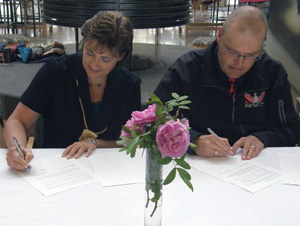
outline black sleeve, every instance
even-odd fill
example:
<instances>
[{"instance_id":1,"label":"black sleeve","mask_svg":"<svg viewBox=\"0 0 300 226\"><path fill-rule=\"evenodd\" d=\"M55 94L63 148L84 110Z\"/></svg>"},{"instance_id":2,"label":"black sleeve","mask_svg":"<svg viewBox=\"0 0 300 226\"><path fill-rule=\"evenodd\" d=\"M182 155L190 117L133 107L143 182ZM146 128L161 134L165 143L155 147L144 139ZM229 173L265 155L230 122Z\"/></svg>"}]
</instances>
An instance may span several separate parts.
<instances>
[{"instance_id":1,"label":"black sleeve","mask_svg":"<svg viewBox=\"0 0 300 226\"><path fill-rule=\"evenodd\" d=\"M173 65L169 68L164 76L156 88L154 94L159 97L162 102L164 103L172 99L171 93L176 93L180 95L180 96L185 95L189 96L189 100L193 101L192 96L191 87L195 78L191 77L196 73L192 73L193 70L199 72L198 68L201 64L201 62L196 60L196 59L191 52L181 57L175 61ZM190 139L191 141L204 134L197 131L192 128L190 130ZM191 113L190 110L183 111L183 116L189 118Z\"/></svg>"},{"instance_id":2,"label":"black sleeve","mask_svg":"<svg viewBox=\"0 0 300 226\"><path fill-rule=\"evenodd\" d=\"M131 118L131 114L133 111L137 111L141 110L141 91L140 87L141 81L140 79L136 79L136 80L133 86L132 93L130 100L130 102L128 106L128 115L127 119L129 119Z\"/></svg>"},{"instance_id":3,"label":"black sleeve","mask_svg":"<svg viewBox=\"0 0 300 226\"><path fill-rule=\"evenodd\" d=\"M172 99L171 92L178 93L178 94L181 93L181 80L177 70L173 68L170 67L164 76L159 83L154 92L155 95L159 97L162 102L164 103Z\"/></svg>"},{"instance_id":4,"label":"black sleeve","mask_svg":"<svg viewBox=\"0 0 300 226\"><path fill-rule=\"evenodd\" d=\"M40 114L45 114L50 109L52 101L53 83L53 79L54 81L53 75L56 75L57 73L55 69L51 63L48 62L47 61L37 73L30 84L21 97L19 101L34 111Z\"/></svg>"},{"instance_id":5,"label":"black sleeve","mask_svg":"<svg viewBox=\"0 0 300 226\"><path fill-rule=\"evenodd\" d=\"M275 125L274 127L267 131L256 132L252 134L258 138L264 143L265 147L288 146L294 146L299 143L300 133L300 119L296 113L291 94L291 88L287 76L286 72L282 66L277 71L277 78L273 87L272 95L273 109Z\"/></svg>"}]
</instances>

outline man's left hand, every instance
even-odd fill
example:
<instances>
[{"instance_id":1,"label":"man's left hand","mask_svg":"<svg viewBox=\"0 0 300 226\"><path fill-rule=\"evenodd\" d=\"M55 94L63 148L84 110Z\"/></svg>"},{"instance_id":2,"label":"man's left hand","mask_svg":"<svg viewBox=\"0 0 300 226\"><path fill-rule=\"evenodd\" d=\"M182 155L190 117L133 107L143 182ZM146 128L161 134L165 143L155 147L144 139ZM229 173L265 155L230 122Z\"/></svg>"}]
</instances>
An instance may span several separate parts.
<instances>
[{"instance_id":1,"label":"man's left hand","mask_svg":"<svg viewBox=\"0 0 300 226\"><path fill-rule=\"evenodd\" d=\"M243 148L242 159L245 160L249 160L259 155L259 154L262 150L264 148L264 144L256 137L251 135L249 136L240 138L238 141L236 141L232 147L232 150L235 154L238 149L239 148Z\"/></svg>"}]
</instances>

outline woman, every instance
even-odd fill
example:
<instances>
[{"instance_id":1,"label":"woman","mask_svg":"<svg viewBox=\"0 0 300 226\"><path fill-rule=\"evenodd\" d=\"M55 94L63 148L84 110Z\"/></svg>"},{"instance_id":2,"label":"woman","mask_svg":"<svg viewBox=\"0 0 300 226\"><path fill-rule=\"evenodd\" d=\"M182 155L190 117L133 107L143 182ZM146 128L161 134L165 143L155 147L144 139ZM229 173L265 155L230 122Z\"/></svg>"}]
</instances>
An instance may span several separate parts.
<instances>
[{"instance_id":1,"label":"woman","mask_svg":"<svg viewBox=\"0 0 300 226\"><path fill-rule=\"evenodd\" d=\"M81 34L83 38L81 43L82 47L79 54L67 55L45 63L22 96L18 105L7 121L4 131L4 139L8 148L7 157L7 163L12 169L24 170L32 159L33 155L26 147L27 139L26 134L42 114L44 122L44 138L42 148L58 148L67 147L61 157L78 158L86 151L86 156L90 156L93 150L99 147L107 148L112 147L117 147L116 142L120 134L121 128L130 117L132 111L140 109L141 98L140 93L140 79L117 65L131 50L133 34L132 26L128 18L117 12L105 11L97 14L83 25ZM16 150L12 137L17 138L25 156L25 160L22 159Z\"/></svg>"}]
</instances>

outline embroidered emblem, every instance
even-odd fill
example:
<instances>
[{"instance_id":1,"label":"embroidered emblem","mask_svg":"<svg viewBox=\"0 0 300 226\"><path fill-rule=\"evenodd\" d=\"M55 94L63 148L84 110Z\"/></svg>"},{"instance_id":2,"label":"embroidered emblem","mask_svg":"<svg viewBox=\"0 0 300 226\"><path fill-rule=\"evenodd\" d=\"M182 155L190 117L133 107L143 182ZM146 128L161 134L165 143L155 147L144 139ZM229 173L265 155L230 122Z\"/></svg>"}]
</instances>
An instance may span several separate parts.
<instances>
[{"instance_id":1,"label":"embroidered emblem","mask_svg":"<svg viewBox=\"0 0 300 226\"><path fill-rule=\"evenodd\" d=\"M263 91L259 94L256 92L253 93L253 97L251 94L247 93L244 94L245 100L245 108L262 107L264 106L264 103L265 91Z\"/></svg>"}]
</instances>

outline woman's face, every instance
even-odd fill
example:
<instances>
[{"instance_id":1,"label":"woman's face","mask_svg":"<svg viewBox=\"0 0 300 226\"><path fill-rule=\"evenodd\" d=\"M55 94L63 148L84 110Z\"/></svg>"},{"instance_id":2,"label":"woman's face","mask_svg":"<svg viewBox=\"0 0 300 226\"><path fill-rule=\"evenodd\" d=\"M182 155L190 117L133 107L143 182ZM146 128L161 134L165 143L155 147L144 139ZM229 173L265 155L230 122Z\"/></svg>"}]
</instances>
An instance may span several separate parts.
<instances>
[{"instance_id":1,"label":"woman's face","mask_svg":"<svg viewBox=\"0 0 300 226\"><path fill-rule=\"evenodd\" d=\"M85 70L89 78L94 78L103 77L107 76L110 72L122 58L118 56L113 56L113 54L106 48L102 48L102 46L99 46L98 42L91 40L93 41L88 41L84 42L83 47L83 54L82 63Z\"/></svg>"}]
</instances>

